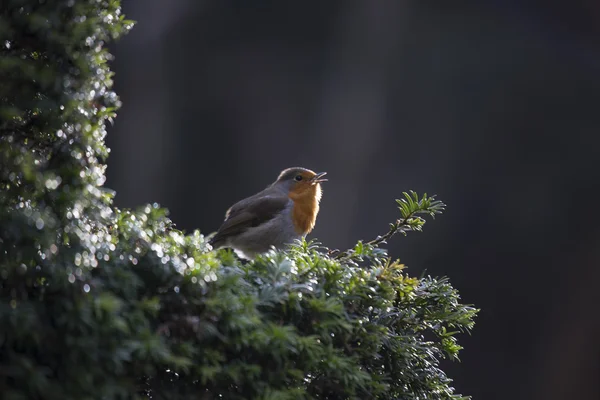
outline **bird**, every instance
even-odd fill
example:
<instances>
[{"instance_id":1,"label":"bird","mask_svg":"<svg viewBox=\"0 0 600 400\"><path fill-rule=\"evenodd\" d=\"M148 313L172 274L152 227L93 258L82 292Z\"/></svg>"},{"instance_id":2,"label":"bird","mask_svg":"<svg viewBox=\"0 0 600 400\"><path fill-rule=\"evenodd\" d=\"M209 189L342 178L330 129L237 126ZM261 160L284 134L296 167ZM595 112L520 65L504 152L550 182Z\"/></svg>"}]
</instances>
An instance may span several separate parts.
<instances>
[{"instance_id":1,"label":"bird","mask_svg":"<svg viewBox=\"0 0 600 400\"><path fill-rule=\"evenodd\" d=\"M322 195L321 183L326 182L325 176L326 172L316 173L309 169L298 167L293 167L282 170L276 180L261 192L237 202L226 211L224 222L209 242L214 250L227 247L232 248L241 259L253 259L259 254L265 253L273 247L277 249L283 249L297 239L301 239L313 230L319 210L319 205Z\"/></svg>"}]
</instances>

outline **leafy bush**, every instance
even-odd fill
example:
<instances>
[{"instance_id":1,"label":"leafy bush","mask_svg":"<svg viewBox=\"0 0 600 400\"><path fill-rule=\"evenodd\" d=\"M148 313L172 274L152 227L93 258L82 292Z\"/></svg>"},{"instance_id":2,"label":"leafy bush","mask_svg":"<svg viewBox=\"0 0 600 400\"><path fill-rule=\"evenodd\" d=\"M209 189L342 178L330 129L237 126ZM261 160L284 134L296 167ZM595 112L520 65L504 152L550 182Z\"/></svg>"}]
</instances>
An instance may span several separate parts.
<instances>
[{"instance_id":1,"label":"leafy bush","mask_svg":"<svg viewBox=\"0 0 600 400\"><path fill-rule=\"evenodd\" d=\"M408 194L399 202L401 217L386 235L344 252L327 251L316 243L299 243L286 252L270 252L249 263L240 263L229 250L212 251L199 231L187 236L174 228L164 209L153 203L136 210L120 210L112 205L113 192L104 188L105 125L120 104L113 91L105 43L125 32L132 24L122 17L117 0L61 0L45 1L3 0L0 10L0 276L0 389L3 399L104 399L115 398L288 399L305 398L456 399L449 379L439 367L439 357L456 358L459 350L454 333L471 329L476 309L459 303L459 296L446 279L412 278L405 274L402 266L377 247L394 233L421 229L424 222L419 213L438 214L444 205L431 198Z\"/></svg>"}]
</instances>

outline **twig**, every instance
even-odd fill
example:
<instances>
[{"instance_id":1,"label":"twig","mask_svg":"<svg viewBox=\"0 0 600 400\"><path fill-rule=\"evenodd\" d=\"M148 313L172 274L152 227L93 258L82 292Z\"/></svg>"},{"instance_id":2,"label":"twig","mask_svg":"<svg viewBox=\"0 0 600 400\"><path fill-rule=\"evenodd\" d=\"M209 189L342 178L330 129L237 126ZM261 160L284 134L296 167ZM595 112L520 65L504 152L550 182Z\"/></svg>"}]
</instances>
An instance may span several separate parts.
<instances>
[{"instance_id":1,"label":"twig","mask_svg":"<svg viewBox=\"0 0 600 400\"><path fill-rule=\"evenodd\" d=\"M399 232L404 233L408 231L419 230L425 222L421 217L416 217L417 214L424 213L429 214L432 216L437 213L441 213L445 206L445 204L439 201L433 201L435 196L428 198L426 194L420 201L416 193L412 192L410 194L404 193L406 200L397 200L400 206L404 218L402 218L393 223L387 233L365 243L369 247L376 247L385 242L394 235ZM349 259L353 257L356 252L354 249L349 249L343 252L337 249L328 251L328 255L337 260ZM410 211L409 207L416 207Z\"/></svg>"},{"instance_id":2,"label":"twig","mask_svg":"<svg viewBox=\"0 0 600 400\"><path fill-rule=\"evenodd\" d=\"M405 232L413 229L408 222L417 212L413 212L407 218L399 219L394 223L386 234L377 236L377 238L365 243L366 245L376 247L380 244L385 242L394 235L399 232ZM328 255L331 256L335 254L334 259L339 260L346 258L350 258L353 254L355 252L354 249L349 249L343 252L337 249L333 249L328 252Z\"/></svg>"}]
</instances>

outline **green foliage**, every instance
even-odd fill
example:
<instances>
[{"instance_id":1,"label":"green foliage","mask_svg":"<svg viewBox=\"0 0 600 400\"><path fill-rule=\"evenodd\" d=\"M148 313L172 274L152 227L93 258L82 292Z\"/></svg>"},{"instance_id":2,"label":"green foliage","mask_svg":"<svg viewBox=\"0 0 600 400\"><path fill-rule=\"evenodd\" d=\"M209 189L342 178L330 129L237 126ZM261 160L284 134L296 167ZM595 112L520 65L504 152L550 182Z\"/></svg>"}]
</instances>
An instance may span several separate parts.
<instances>
[{"instance_id":1,"label":"green foliage","mask_svg":"<svg viewBox=\"0 0 600 400\"><path fill-rule=\"evenodd\" d=\"M120 210L112 205L112 192L104 189L105 125L120 104L112 91L105 42L125 32L132 24L122 18L117 0L62 0L46 1L4 0L0 6L0 296L0 391L3 399L103 399L118 398L285 399L312 398L335 399L458 399L438 363L441 357L457 358L460 349L454 334L472 329L476 309L459 303L459 296L446 279L408 277L402 264L393 260L378 246L397 232L420 230L425 222L420 216L441 213L444 205L432 198L411 193L398 202L402 216L387 234L344 252L329 251L315 242L297 243L287 252L271 252L243 264L229 250L212 251L199 231L187 236L173 227L165 210L154 204L135 210Z\"/></svg>"}]
</instances>

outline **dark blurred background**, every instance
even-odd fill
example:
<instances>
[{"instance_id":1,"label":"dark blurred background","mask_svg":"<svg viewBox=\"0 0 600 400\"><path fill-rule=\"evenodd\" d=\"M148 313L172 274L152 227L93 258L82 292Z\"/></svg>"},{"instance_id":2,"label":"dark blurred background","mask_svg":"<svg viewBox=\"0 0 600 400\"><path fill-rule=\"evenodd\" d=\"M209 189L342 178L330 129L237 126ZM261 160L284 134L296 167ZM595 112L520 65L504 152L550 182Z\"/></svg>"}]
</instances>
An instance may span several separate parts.
<instances>
[{"instance_id":1,"label":"dark blurred background","mask_svg":"<svg viewBox=\"0 0 600 400\"><path fill-rule=\"evenodd\" d=\"M228 205L267 186L285 166L302 166L329 173L317 227L313 234L329 247L342 248L384 232L399 214L394 201L406 189L436 194L449 205L446 213L424 227L426 232L392 239L389 251L408 265L411 274L447 275L466 301L482 309L472 336L461 336L462 362L445 365L460 393L473 395L475 399L600 399L600 220L596 211L600 185L600 1L406 1L384 0L302 2L276 1L124 0L124 14L138 22L132 32L113 47L116 89L124 104L107 138L111 151L107 186L117 190L116 205L130 207L156 201L170 209L178 228L209 233L217 229Z\"/></svg>"}]
</instances>

